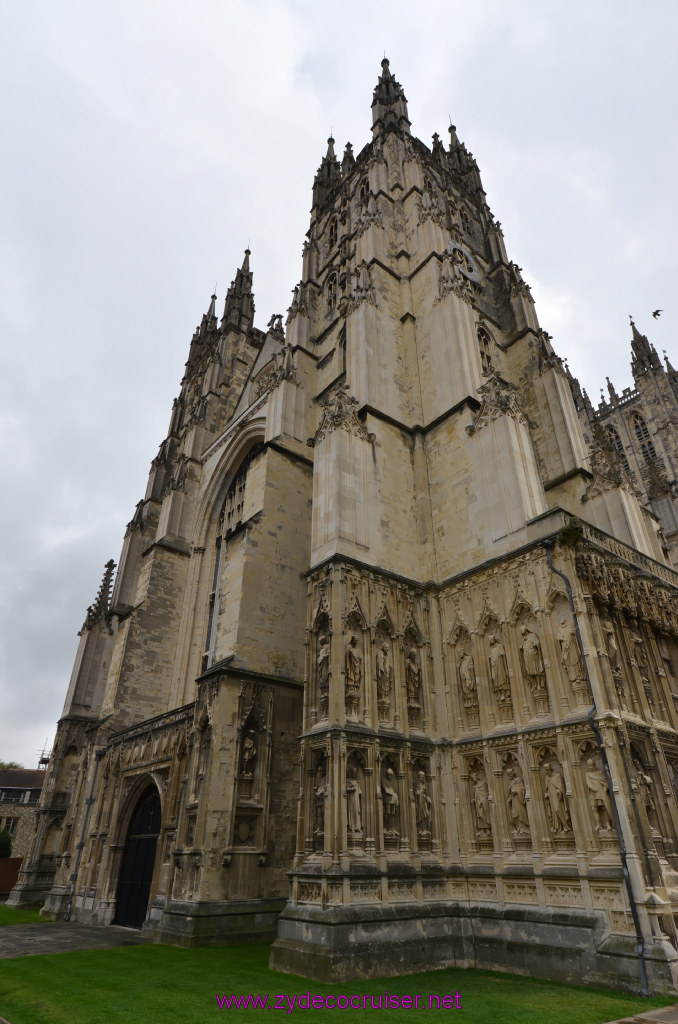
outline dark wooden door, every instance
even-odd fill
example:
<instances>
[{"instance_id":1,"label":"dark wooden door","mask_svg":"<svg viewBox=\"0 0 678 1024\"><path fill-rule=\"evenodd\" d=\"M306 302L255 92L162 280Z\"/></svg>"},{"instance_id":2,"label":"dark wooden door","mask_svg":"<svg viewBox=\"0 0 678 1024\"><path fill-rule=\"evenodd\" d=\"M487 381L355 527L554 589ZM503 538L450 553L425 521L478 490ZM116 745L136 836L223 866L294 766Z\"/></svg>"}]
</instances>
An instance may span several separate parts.
<instances>
[{"instance_id":1,"label":"dark wooden door","mask_svg":"<svg viewBox=\"0 0 678 1024\"><path fill-rule=\"evenodd\" d=\"M132 816L128 830L118 884L116 908L114 923L129 927L139 928L145 920L155 860L161 817L161 809L160 800L155 786L149 786L140 797Z\"/></svg>"}]
</instances>

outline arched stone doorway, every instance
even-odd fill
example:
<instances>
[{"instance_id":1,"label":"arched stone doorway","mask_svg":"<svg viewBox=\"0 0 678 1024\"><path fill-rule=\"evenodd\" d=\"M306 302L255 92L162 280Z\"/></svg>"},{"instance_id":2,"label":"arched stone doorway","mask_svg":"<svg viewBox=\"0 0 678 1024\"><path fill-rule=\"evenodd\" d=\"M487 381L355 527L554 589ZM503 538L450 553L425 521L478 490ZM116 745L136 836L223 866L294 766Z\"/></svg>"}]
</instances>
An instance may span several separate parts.
<instances>
[{"instance_id":1,"label":"arched stone doorway","mask_svg":"<svg viewBox=\"0 0 678 1024\"><path fill-rule=\"evenodd\" d=\"M117 891L116 910L114 924L139 928L145 920L161 822L161 806L157 788L151 784L140 795L130 820L122 860Z\"/></svg>"}]
</instances>

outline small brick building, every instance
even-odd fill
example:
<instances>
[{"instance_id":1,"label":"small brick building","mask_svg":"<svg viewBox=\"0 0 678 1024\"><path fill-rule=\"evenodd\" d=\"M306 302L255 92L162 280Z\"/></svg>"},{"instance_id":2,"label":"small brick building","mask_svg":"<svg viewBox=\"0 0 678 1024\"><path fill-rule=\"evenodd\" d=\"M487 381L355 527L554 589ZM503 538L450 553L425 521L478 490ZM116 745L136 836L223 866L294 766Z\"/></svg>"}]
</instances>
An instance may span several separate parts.
<instances>
[{"instance_id":1,"label":"small brick building","mask_svg":"<svg viewBox=\"0 0 678 1024\"><path fill-rule=\"evenodd\" d=\"M28 851L35 828L38 804L45 776L45 770L13 769L0 769L0 830L7 829L13 837L12 852L13 857L23 857Z\"/></svg>"}]
</instances>

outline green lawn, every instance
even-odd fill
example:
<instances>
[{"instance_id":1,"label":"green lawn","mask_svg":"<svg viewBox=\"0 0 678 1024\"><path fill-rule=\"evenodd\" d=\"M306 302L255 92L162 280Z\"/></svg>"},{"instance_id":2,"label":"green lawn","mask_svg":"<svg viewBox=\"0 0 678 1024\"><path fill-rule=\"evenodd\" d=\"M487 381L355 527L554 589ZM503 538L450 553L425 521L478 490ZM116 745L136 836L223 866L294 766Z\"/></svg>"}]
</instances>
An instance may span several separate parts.
<instances>
[{"instance_id":1,"label":"green lawn","mask_svg":"<svg viewBox=\"0 0 678 1024\"><path fill-rule=\"evenodd\" d=\"M9 908L4 904L0 904L0 926L29 923L42 922L46 922L48 919L41 917L37 908Z\"/></svg>"},{"instance_id":2,"label":"green lawn","mask_svg":"<svg viewBox=\"0 0 678 1024\"><path fill-rule=\"evenodd\" d=\"M434 1024L457 1019L469 1024L597 1024L670 1003L670 999L648 999L477 970L446 970L369 982L354 982L330 986L268 971L268 946L255 945L185 950L167 946L151 945L4 960L0 962L0 1014L14 1024L200 1024L231 1019L241 1024L264 1021L339 1022L343 1024L365 1024L370 1018L402 1024ZM359 996L368 995L366 1009L290 1009L286 998L308 993L312 996ZM368 996L383 994L386 989L390 996L421 996L418 1009L371 1010ZM234 995L268 996L268 1009L219 1008L216 996ZM442 996L460 993L461 1009L443 1009ZM428 1009L430 995L441 997L441 1009ZM274 1009L276 996L283 998L283 1008Z\"/></svg>"}]
</instances>

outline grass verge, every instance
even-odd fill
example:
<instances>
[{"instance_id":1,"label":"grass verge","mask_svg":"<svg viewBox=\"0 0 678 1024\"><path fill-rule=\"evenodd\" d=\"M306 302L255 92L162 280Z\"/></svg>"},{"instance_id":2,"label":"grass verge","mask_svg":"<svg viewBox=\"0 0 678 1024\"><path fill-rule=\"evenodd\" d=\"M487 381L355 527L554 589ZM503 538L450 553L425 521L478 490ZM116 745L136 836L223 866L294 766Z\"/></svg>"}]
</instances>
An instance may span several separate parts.
<instances>
[{"instance_id":1,"label":"grass verge","mask_svg":"<svg viewBox=\"0 0 678 1024\"><path fill-rule=\"evenodd\" d=\"M8 907L4 904L0 904L0 926L6 926L18 924L42 922L48 922L48 919L41 917L37 908L16 908Z\"/></svg>"},{"instance_id":2,"label":"grass verge","mask_svg":"<svg viewBox=\"0 0 678 1024\"><path fill-rule=\"evenodd\" d=\"M15 1024L168 1024L173 1021L189 1024L232 1020L244 1024L290 1020L310 1024L336 1021L345 1024L364 1024L371 1019L406 1024L439 1024L455 1019L470 1024L597 1024L669 1004L672 999L639 997L478 970L443 970L402 977L329 986L268 970L268 946L254 945L184 950L167 946L149 945L2 960L0 970L0 1014ZM290 1006L290 999L309 993L311 997L360 997L360 1008L341 1009ZM268 996L267 1008L219 1007L217 996ZM418 1008L378 1009L377 998L387 990L390 997L420 996ZM443 1009L442 996L450 995L453 1008ZM456 1008L455 992L460 992L460 1009Z\"/></svg>"}]
</instances>

